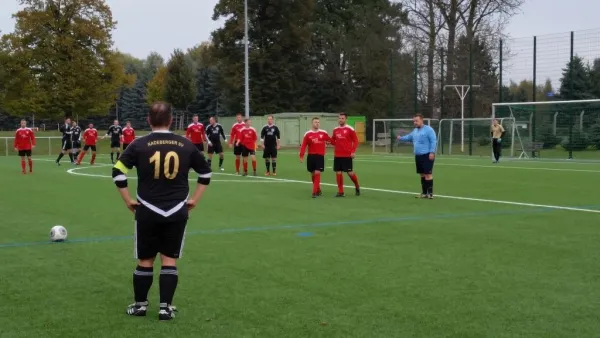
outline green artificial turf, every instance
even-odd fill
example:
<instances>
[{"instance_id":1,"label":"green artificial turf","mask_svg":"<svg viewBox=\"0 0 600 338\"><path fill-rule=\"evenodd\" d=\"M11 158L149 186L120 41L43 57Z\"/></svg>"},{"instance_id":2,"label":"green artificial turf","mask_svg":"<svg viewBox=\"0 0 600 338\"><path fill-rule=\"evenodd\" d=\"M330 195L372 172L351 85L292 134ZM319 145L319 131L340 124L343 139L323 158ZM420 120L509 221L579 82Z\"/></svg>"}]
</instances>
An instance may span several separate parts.
<instances>
[{"instance_id":1,"label":"green artificial turf","mask_svg":"<svg viewBox=\"0 0 600 338\"><path fill-rule=\"evenodd\" d=\"M149 318L129 318L123 311L132 300L131 279L133 268L133 219L113 187L107 154L100 155L97 166L54 166L54 157L37 156L33 175L21 175L18 156L0 157L0 232L0 337L144 337L148 336L197 337L596 337L600 331L600 213L592 212L600 209L600 164L508 161L493 166L489 160L440 158L435 165L435 200L418 200L412 197L420 188L411 157L359 155L354 165L363 188L361 197L354 196L352 187L346 189L347 197L335 199L335 177L330 168L323 174L324 196L312 200L310 179L295 152L285 151L279 156L277 177L262 177L264 165L259 158L259 177L233 176L233 156L226 152L225 173L216 173L206 194L190 218L175 303L180 310L175 321L165 324L157 321L158 280L151 291ZM67 243L48 244L48 230L59 223L70 231Z\"/></svg>"}]
</instances>

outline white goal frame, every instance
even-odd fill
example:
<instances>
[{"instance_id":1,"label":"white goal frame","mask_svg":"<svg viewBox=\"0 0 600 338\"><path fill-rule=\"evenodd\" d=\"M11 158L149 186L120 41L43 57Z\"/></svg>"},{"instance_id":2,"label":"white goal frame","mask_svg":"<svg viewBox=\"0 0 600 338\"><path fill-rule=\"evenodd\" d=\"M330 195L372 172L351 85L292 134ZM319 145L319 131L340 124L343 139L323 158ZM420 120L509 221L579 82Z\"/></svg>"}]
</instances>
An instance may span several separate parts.
<instances>
[{"instance_id":1,"label":"white goal frame","mask_svg":"<svg viewBox=\"0 0 600 338\"><path fill-rule=\"evenodd\" d=\"M376 145L378 141L376 130L376 126L378 122L384 122L384 133L382 133L387 135L390 131L386 129L386 122L411 122L414 120L411 118L406 118L402 119L372 119L372 153L376 153ZM439 122L442 120L429 118L424 118L424 120L427 125L431 125L432 121L435 122ZM396 141L390 139L390 142L385 144L386 153L392 142ZM391 133L389 136L391 137Z\"/></svg>"},{"instance_id":2,"label":"white goal frame","mask_svg":"<svg viewBox=\"0 0 600 338\"><path fill-rule=\"evenodd\" d=\"M508 107L510 111L510 118L514 119L514 115L511 107L518 106L544 105L572 104L593 103L600 103L600 99L590 99L586 100L573 100L551 101L546 101L524 102L514 102L492 103L492 118L495 118L496 114L496 107ZM519 155L519 159L524 158L529 158L529 157L521 141L521 154ZM514 142L511 148L511 156L514 156ZM554 118L556 119L556 114ZM518 133L518 129L516 132Z\"/></svg>"},{"instance_id":3,"label":"white goal frame","mask_svg":"<svg viewBox=\"0 0 600 338\"><path fill-rule=\"evenodd\" d=\"M443 126L446 121L450 122L449 133L448 153L452 156L453 130L453 126L455 121L461 122L461 126L464 126L464 124L473 121L489 121L490 127L495 118L491 117L492 118L467 118L463 119L459 118L444 119L440 120L439 125L437 136L437 148L436 153L440 154L441 152L440 141L442 136L442 130ZM519 136L515 134L516 130L516 123L515 118L513 116L505 118L500 118L498 119L501 125L503 125L505 120L512 121L511 134L511 152L510 156L513 157L514 155L514 150L515 138L518 137L520 143L521 141ZM461 153L463 152L461 149Z\"/></svg>"}]
</instances>

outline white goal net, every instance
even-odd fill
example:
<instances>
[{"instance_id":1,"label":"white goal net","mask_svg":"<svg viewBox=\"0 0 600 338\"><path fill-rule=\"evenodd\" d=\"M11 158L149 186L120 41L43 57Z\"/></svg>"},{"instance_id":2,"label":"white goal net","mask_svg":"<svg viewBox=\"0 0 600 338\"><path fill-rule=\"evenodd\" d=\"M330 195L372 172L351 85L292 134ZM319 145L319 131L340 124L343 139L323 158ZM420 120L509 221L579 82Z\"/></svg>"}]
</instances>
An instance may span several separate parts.
<instances>
[{"instance_id":1,"label":"white goal net","mask_svg":"<svg viewBox=\"0 0 600 338\"><path fill-rule=\"evenodd\" d=\"M439 127L437 131L438 142L437 149L437 154L453 155L490 156L492 152L491 128L494 118L468 118L466 119L444 119L440 120ZM505 133L501 142L504 156L515 156L515 146L522 144L518 132L514 117L497 118L499 123L503 126Z\"/></svg>"},{"instance_id":2,"label":"white goal net","mask_svg":"<svg viewBox=\"0 0 600 338\"><path fill-rule=\"evenodd\" d=\"M374 119L372 126L372 149L373 153L412 153L412 146L408 146L407 144L398 144L396 141L397 136L401 135L405 135L409 133L414 129L413 120L411 119ZM431 126L434 130L438 130L440 120L425 118L424 123Z\"/></svg>"}]
</instances>

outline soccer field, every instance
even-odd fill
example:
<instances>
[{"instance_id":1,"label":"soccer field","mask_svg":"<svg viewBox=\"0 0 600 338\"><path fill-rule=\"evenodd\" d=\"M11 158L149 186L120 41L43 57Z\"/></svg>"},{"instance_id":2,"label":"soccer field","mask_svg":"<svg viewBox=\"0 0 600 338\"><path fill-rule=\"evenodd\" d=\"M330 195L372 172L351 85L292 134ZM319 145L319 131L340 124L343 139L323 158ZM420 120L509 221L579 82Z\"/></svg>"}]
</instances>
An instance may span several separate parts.
<instances>
[{"instance_id":1,"label":"soccer field","mask_svg":"<svg viewBox=\"0 0 600 338\"><path fill-rule=\"evenodd\" d=\"M72 167L65 159L61 167L54 166L54 157L36 157L33 175L21 175L18 156L0 157L0 184L2 188L0 254L0 337L141 337L153 329L151 336L194 337L598 337L600 323L600 163L506 161L494 166L489 160L438 158L434 171L436 200L419 200L412 197L421 188L412 157L360 155L354 165L362 186L362 196L356 197L349 186L346 198L335 198L335 178L329 167L324 175L324 197L312 200L310 178L294 152L285 150L278 160L278 177L234 177L232 155L226 153L225 173L217 172L201 203L190 217L183 259L179 263L180 281L174 303L180 310L174 322L162 323L157 320L158 280L156 276L150 298L150 317L132 318L125 315L125 307L132 302L133 242L133 217L123 204L113 184L107 155L100 155L97 166ZM69 230L69 241L57 244L48 243L48 230L59 223ZM265 167L259 158L259 174Z\"/></svg>"}]
</instances>

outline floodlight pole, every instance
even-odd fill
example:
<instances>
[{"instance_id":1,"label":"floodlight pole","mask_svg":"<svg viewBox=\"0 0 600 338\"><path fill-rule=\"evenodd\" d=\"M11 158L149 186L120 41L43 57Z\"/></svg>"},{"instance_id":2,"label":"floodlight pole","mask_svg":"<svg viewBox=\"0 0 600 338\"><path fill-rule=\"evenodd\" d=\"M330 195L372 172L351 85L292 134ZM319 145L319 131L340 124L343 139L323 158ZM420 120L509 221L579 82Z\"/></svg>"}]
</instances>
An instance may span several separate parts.
<instances>
[{"instance_id":1,"label":"floodlight pole","mask_svg":"<svg viewBox=\"0 0 600 338\"><path fill-rule=\"evenodd\" d=\"M244 9L245 31L244 39L245 57L245 117L248 118L250 117L250 109L249 104L250 106L249 87L249 52L248 15L248 0L244 0Z\"/></svg>"},{"instance_id":2,"label":"floodlight pole","mask_svg":"<svg viewBox=\"0 0 600 338\"><path fill-rule=\"evenodd\" d=\"M477 85L445 85L444 88L445 89L449 87L454 88L459 96L461 100L461 152L464 152L464 101L469 92L472 86L474 88L478 88L481 86Z\"/></svg>"}]
</instances>

